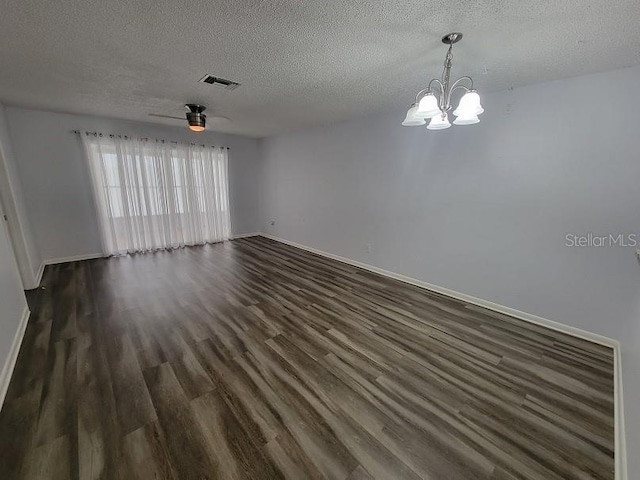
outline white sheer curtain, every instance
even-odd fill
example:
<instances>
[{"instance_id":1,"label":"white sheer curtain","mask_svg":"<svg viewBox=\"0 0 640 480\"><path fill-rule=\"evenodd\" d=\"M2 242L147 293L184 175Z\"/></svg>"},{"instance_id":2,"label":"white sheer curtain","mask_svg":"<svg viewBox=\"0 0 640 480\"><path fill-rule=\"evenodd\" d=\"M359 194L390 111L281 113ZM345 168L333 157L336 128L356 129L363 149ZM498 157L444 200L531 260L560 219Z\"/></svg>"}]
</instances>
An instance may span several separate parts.
<instances>
[{"instance_id":1,"label":"white sheer curtain","mask_svg":"<svg viewBox=\"0 0 640 480\"><path fill-rule=\"evenodd\" d=\"M82 134L92 179L93 191L98 211L104 254L115 255L223 241L230 237L230 219L228 195L228 158L227 149L87 134Z\"/></svg>"}]
</instances>

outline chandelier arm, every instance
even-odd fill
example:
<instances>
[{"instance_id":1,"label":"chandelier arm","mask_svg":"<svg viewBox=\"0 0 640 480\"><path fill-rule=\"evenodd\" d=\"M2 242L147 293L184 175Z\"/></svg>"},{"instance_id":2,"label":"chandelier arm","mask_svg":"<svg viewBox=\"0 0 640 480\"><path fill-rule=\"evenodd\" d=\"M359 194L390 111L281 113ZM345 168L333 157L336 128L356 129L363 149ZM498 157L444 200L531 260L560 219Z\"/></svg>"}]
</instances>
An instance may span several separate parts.
<instances>
[{"instance_id":1,"label":"chandelier arm","mask_svg":"<svg viewBox=\"0 0 640 480\"><path fill-rule=\"evenodd\" d=\"M447 105L450 105L451 98L453 93L456 89L463 89L467 92L473 90L473 79L468 76L464 76L457 79L451 86L447 94ZM462 85L460 82L464 81L468 80L470 84L469 86Z\"/></svg>"},{"instance_id":2,"label":"chandelier arm","mask_svg":"<svg viewBox=\"0 0 640 480\"><path fill-rule=\"evenodd\" d=\"M439 79L435 78L430 81L428 88L430 91L432 88L432 86L435 82L439 88L440 92L443 92L444 90L444 86L442 82Z\"/></svg>"},{"instance_id":3,"label":"chandelier arm","mask_svg":"<svg viewBox=\"0 0 640 480\"><path fill-rule=\"evenodd\" d=\"M473 90L474 85L473 83L473 79L469 76L463 76L459 78L451 85L451 90L458 85L461 81L468 80L470 84L467 88L467 90Z\"/></svg>"},{"instance_id":4,"label":"chandelier arm","mask_svg":"<svg viewBox=\"0 0 640 480\"><path fill-rule=\"evenodd\" d=\"M421 90L416 94L415 99L415 104L417 104L418 103L421 96L425 93L430 91L430 87L428 87Z\"/></svg>"},{"instance_id":5,"label":"chandelier arm","mask_svg":"<svg viewBox=\"0 0 640 480\"><path fill-rule=\"evenodd\" d=\"M428 85L429 90L433 90L433 86L434 84L438 87L439 93L438 98L438 102L440 109L443 104L443 103L446 93L446 88L442 81L436 78L435 78L430 81L429 86Z\"/></svg>"}]
</instances>

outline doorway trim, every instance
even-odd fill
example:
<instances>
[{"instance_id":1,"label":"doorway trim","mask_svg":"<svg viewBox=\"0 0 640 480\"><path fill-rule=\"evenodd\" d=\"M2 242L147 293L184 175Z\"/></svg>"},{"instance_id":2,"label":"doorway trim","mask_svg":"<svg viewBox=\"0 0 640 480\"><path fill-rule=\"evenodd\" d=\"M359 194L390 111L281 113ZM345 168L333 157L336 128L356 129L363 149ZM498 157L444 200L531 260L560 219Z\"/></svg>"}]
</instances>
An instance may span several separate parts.
<instances>
[{"instance_id":1,"label":"doorway trim","mask_svg":"<svg viewBox=\"0 0 640 480\"><path fill-rule=\"evenodd\" d=\"M24 290L29 290L37 287L34 265L34 262L27 248L27 237L23 223L24 219L21 219L16 204L16 189L12 182L7 163L7 159L6 152L8 147L0 140L0 200L3 217L0 217L1 221L5 222L14 253L14 256L17 263ZM0 116L5 113L0 109Z\"/></svg>"}]
</instances>

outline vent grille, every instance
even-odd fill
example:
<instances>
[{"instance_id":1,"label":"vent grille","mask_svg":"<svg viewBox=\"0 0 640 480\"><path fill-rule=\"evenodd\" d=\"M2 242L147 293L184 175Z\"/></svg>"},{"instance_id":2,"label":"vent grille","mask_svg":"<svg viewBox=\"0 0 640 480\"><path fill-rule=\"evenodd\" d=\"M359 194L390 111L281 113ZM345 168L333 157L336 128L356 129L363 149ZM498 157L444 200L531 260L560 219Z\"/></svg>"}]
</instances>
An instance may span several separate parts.
<instances>
[{"instance_id":1,"label":"vent grille","mask_svg":"<svg viewBox=\"0 0 640 480\"><path fill-rule=\"evenodd\" d=\"M240 83L218 77L211 74L207 74L198 81L198 82L213 85L223 87L228 90L233 90L240 86Z\"/></svg>"}]
</instances>

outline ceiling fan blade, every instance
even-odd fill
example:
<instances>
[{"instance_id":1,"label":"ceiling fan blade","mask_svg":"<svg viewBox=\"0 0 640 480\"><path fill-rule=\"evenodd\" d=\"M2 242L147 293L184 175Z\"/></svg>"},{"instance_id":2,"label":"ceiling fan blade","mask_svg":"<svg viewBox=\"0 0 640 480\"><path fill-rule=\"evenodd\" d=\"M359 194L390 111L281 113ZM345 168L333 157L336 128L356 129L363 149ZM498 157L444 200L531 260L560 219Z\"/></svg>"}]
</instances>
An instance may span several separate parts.
<instances>
[{"instance_id":1,"label":"ceiling fan blade","mask_svg":"<svg viewBox=\"0 0 640 480\"><path fill-rule=\"evenodd\" d=\"M229 117L223 116L208 116L207 118L207 122L211 123L222 124L230 123L232 121Z\"/></svg>"},{"instance_id":2,"label":"ceiling fan blade","mask_svg":"<svg viewBox=\"0 0 640 480\"><path fill-rule=\"evenodd\" d=\"M183 117L179 117L167 115L150 113L149 112L148 116L163 118L166 118L180 120L184 120L187 118Z\"/></svg>"}]
</instances>

